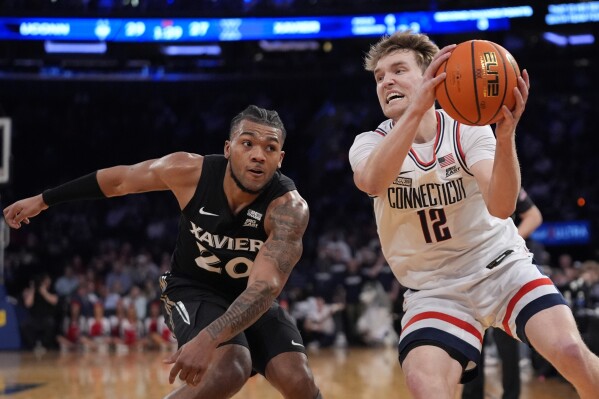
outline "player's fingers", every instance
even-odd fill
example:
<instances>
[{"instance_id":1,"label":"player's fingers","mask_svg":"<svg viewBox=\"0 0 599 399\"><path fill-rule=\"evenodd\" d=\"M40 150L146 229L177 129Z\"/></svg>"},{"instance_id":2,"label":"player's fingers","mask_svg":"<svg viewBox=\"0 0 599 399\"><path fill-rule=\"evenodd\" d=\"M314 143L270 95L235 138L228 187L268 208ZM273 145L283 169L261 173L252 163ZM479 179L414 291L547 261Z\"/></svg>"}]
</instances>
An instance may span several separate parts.
<instances>
[{"instance_id":1,"label":"player's fingers","mask_svg":"<svg viewBox=\"0 0 599 399\"><path fill-rule=\"evenodd\" d=\"M8 224L12 227L13 216L8 209L4 209L3 214L4 217L7 223Z\"/></svg>"},{"instance_id":2,"label":"player's fingers","mask_svg":"<svg viewBox=\"0 0 599 399\"><path fill-rule=\"evenodd\" d=\"M442 72L437 76L431 79L431 82L433 86L436 86L446 79L447 74L446 72Z\"/></svg>"},{"instance_id":3,"label":"player's fingers","mask_svg":"<svg viewBox=\"0 0 599 399\"><path fill-rule=\"evenodd\" d=\"M201 371L197 371L196 373L195 371L194 377L191 382L187 382L190 383L188 384L194 386L198 386L202 380L203 374Z\"/></svg>"},{"instance_id":4,"label":"player's fingers","mask_svg":"<svg viewBox=\"0 0 599 399\"><path fill-rule=\"evenodd\" d=\"M191 383L192 386L196 386L199 385L200 382L202 377L202 373L198 372L197 372L194 377Z\"/></svg>"},{"instance_id":5,"label":"player's fingers","mask_svg":"<svg viewBox=\"0 0 599 399\"><path fill-rule=\"evenodd\" d=\"M171 369L170 373L169 374L169 383L172 384L173 384L176 378L178 373L181 371L182 367L179 363L175 363L175 364Z\"/></svg>"},{"instance_id":6,"label":"player's fingers","mask_svg":"<svg viewBox=\"0 0 599 399\"><path fill-rule=\"evenodd\" d=\"M179 349L174 353L168 356L167 358L163 359L163 363L168 364L170 364L175 363L180 353L181 349Z\"/></svg>"},{"instance_id":7,"label":"player's fingers","mask_svg":"<svg viewBox=\"0 0 599 399\"><path fill-rule=\"evenodd\" d=\"M522 77L526 84L527 88L530 88L530 77L527 70L525 69L524 69L521 74Z\"/></svg>"},{"instance_id":8,"label":"player's fingers","mask_svg":"<svg viewBox=\"0 0 599 399\"><path fill-rule=\"evenodd\" d=\"M187 378L185 380L187 384L191 386L195 386L196 385L194 382L198 374L198 372L194 370L189 370L191 371L187 374Z\"/></svg>"},{"instance_id":9,"label":"player's fingers","mask_svg":"<svg viewBox=\"0 0 599 399\"><path fill-rule=\"evenodd\" d=\"M457 46L457 44L450 44L441 48L437 55L438 58L446 53L451 53Z\"/></svg>"},{"instance_id":10,"label":"player's fingers","mask_svg":"<svg viewBox=\"0 0 599 399\"><path fill-rule=\"evenodd\" d=\"M529 91L529 87L525 80L521 77L518 77L518 87L524 98L527 99L528 97Z\"/></svg>"},{"instance_id":11,"label":"player's fingers","mask_svg":"<svg viewBox=\"0 0 599 399\"><path fill-rule=\"evenodd\" d=\"M193 371L190 367L186 366L182 366L181 370L179 374L179 379L186 382L190 373Z\"/></svg>"},{"instance_id":12,"label":"player's fingers","mask_svg":"<svg viewBox=\"0 0 599 399\"><path fill-rule=\"evenodd\" d=\"M25 216L23 213L23 209L18 209L20 210L15 210L13 217L17 222L20 222Z\"/></svg>"},{"instance_id":13,"label":"player's fingers","mask_svg":"<svg viewBox=\"0 0 599 399\"><path fill-rule=\"evenodd\" d=\"M444 47L436 56L433 60L433 62L439 63L446 59L450 57L455 46L456 45L452 45L450 46Z\"/></svg>"},{"instance_id":14,"label":"player's fingers","mask_svg":"<svg viewBox=\"0 0 599 399\"><path fill-rule=\"evenodd\" d=\"M427 74L431 76L429 77L433 77L437 72L442 63L446 61L451 55L451 53L449 52L444 52L436 57L431 63L427 69L425 73L425 78Z\"/></svg>"},{"instance_id":15,"label":"player's fingers","mask_svg":"<svg viewBox=\"0 0 599 399\"><path fill-rule=\"evenodd\" d=\"M14 208L10 207L4 210L4 215L6 219L13 219L15 216Z\"/></svg>"},{"instance_id":16,"label":"player's fingers","mask_svg":"<svg viewBox=\"0 0 599 399\"><path fill-rule=\"evenodd\" d=\"M522 92L516 88L515 87L513 91L516 103L516 105L514 109L513 114L516 118L518 118L523 114L526 102L526 98Z\"/></svg>"},{"instance_id":17,"label":"player's fingers","mask_svg":"<svg viewBox=\"0 0 599 399\"><path fill-rule=\"evenodd\" d=\"M513 112L505 105L503 105L500 111L503 117L503 118L498 121L497 123L503 125L501 126L506 126L506 124L510 124L513 123L514 119ZM497 133L499 136L499 130L498 128Z\"/></svg>"},{"instance_id":18,"label":"player's fingers","mask_svg":"<svg viewBox=\"0 0 599 399\"><path fill-rule=\"evenodd\" d=\"M17 229L21 227L21 220L16 218L15 216L12 221L14 225Z\"/></svg>"},{"instance_id":19,"label":"player's fingers","mask_svg":"<svg viewBox=\"0 0 599 399\"><path fill-rule=\"evenodd\" d=\"M24 218L23 221L25 224L30 224L30 219L28 218Z\"/></svg>"}]
</instances>

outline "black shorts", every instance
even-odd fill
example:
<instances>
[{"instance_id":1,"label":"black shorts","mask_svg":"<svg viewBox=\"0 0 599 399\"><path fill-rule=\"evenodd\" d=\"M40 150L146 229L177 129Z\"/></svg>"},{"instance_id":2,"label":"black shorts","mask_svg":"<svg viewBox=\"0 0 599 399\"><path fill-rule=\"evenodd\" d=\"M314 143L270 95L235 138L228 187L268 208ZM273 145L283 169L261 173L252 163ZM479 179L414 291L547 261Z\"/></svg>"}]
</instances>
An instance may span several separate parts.
<instances>
[{"instance_id":1,"label":"black shorts","mask_svg":"<svg viewBox=\"0 0 599 399\"><path fill-rule=\"evenodd\" d=\"M288 313L275 302L267 312L246 330L221 345L238 344L247 347L250 351L254 373L265 375L266 366L270 360L281 353L290 352L300 352L305 353L304 343L295 322ZM197 288L180 287L176 295L179 299L183 297L181 290L189 290L189 300L183 299L176 301L170 300L168 293L162 295L162 310L169 327L176 337L179 347L192 339L204 328L223 314L228 308L220 297L215 294L204 291L198 299ZM213 301L209 296L214 296Z\"/></svg>"}]
</instances>

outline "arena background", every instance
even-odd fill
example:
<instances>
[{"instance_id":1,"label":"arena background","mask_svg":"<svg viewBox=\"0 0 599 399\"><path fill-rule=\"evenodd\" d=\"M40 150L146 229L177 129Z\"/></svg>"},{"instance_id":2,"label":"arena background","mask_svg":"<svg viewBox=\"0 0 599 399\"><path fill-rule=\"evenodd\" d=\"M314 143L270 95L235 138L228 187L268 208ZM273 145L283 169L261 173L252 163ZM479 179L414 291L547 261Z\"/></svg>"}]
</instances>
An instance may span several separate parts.
<instances>
[{"instance_id":1,"label":"arena background","mask_svg":"<svg viewBox=\"0 0 599 399\"><path fill-rule=\"evenodd\" d=\"M203 55L179 56L166 55L166 41L107 41L104 54L49 52L53 44L96 44L100 41L45 40L43 34L17 39L14 25L4 24L0 32L6 38L0 41L0 117L11 119L10 168L9 180L0 187L2 205L95 170L117 164L128 164L180 150L205 154L221 152L231 118L250 103L280 111L289 133L283 172L293 178L312 209L304 256L289 285L301 285L317 269L318 243L325 234L341 234L360 242L372 236L374 229L369 200L355 188L346 155L356 133L373 129L382 119L371 75L362 69L362 57L376 37L315 38L291 40L237 40L177 43L184 45L204 45ZM540 263L556 267L560 254L570 254L575 261L597 260L599 212L597 174L597 143L595 119L599 110L598 63L598 2L528 4L522 1L473 1L275 0L197 1L161 0L35 1L1 0L2 18L160 18L167 22L181 18L228 18L360 15L529 7L533 15L506 19L508 27L495 31L473 30L450 33L429 33L439 46L471 39L488 39L503 45L531 75L531 97L516 136L524 186L544 215L545 222L582 222L582 226L546 233L559 235L556 246L545 236L531 242ZM149 251L156 259L173 248L178 217L176 203L170 194L154 193L124 198L59 205L33 220L31 224L11 233L4 259L4 281L8 295L17 298L33 274L44 271L57 278L74 255L89 260L99 247L126 242L138 251ZM548 25L548 14L559 13L553 21L583 21Z\"/></svg>"}]
</instances>

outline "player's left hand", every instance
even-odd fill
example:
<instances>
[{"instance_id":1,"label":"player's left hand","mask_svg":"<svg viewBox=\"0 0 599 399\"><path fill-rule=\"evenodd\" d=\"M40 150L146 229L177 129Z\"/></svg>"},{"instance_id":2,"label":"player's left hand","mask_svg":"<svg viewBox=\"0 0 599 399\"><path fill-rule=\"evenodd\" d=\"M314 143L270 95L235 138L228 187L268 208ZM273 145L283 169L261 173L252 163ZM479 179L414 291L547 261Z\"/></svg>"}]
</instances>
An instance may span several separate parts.
<instances>
[{"instance_id":1,"label":"player's left hand","mask_svg":"<svg viewBox=\"0 0 599 399\"><path fill-rule=\"evenodd\" d=\"M524 111L529 95L530 82L527 70L523 70L521 75L518 79L518 83L517 87L513 89L516 103L513 111L510 111L504 104L501 111L503 116L504 117L497 122L495 132L498 140L503 139L510 139L514 136L516 127Z\"/></svg>"},{"instance_id":2,"label":"player's left hand","mask_svg":"<svg viewBox=\"0 0 599 399\"><path fill-rule=\"evenodd\" d=\"M178 374L180 380L185 381L188 385L195 386L199 384L210 364L216 345L206 332L202 331L194 338L185 344L175 353L163 360L167 364L174 364L169 375L169 383L173 384Z\"/></svg>"}]
</instances>

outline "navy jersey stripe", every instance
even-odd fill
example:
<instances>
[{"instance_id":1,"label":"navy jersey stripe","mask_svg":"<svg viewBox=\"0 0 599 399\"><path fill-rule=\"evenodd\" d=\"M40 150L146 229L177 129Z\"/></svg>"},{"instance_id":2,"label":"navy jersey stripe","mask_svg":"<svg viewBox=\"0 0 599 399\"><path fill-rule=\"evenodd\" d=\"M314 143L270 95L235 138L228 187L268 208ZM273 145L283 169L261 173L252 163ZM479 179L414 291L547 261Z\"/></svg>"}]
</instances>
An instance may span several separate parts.
<instances>
[{"instance_id":1,"label":"navy jersey stripe","mask_svg":"<svg viewBox=\"0 0 599 399\"><path fill-rule=\"evenodd\" d=\"M532 301L522 308L515 320L516 326L516 333L522 342L529 344L528 340L525 333L525 325L532 316L541 311L557 305L566 305L565 299L563 297L560 293L552 293L540 297Z\"/></svg>"}]
</instances>

